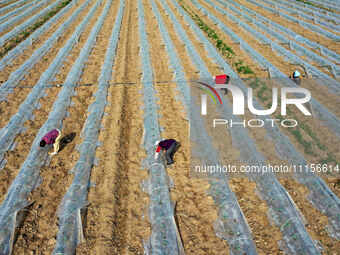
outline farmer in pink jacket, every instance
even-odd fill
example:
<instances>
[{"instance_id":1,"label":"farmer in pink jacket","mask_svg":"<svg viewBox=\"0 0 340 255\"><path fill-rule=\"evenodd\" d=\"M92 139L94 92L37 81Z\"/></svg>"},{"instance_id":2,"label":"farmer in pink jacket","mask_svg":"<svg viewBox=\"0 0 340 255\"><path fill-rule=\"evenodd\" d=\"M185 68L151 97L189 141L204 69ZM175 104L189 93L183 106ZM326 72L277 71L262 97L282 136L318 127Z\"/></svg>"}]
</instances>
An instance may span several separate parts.
<instances>
[{"instance_id":1,"label":"farmer in pink jacket","mask_svg":"<svg viewBox=\"0 0 340 255\"><path fill-rule=\"evenodd\" d=\"M40 142L40 146L43 147L47 144L48 145L52 145L53 143L54 151L53 153L48 153L51 155L56 155L59 150L59 146L61 135L61 131L58 129L54 129L45 134L45 135Z\"/></svg>"}]
</instances>

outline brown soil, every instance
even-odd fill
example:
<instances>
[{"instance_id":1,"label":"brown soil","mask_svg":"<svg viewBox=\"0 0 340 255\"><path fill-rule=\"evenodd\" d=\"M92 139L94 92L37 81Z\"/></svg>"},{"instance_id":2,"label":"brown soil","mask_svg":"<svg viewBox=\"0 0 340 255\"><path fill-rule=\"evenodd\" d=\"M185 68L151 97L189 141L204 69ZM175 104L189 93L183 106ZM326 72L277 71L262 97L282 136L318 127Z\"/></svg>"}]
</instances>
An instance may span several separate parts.
<instances>
[{"instance_id":1,"label":"brown soil","mask_svg":"<svg viewBox=\"0 0 340 255\"><path fill-rule=\"evenodd\" d=\"M29 0L31 1L26 1L23 3L15 7L15 8L19 8L26 4L27 4L33 1L34 0ZM14 3L15 2L11 2L7 4L0 4L0 8L3 8ZM8 10L0 15L2 15L2 16L7 14L8 13L13 11L13 9L10 9ZM6 21L9 19L7 18L5 21Z\"/></svg>"},{"instance_id":2,"label":"brown soil","mask_svg":"<svg viewBox=\"0 0 340 255\"><path fill-rule=\"evenodd\" d=\"M150 236L152 230L148 218L149 197L141 188L142 181L148 178L148 174L141 164L146 155L141 145L143 137L143 113L140 107L143 103L141 79L141 67L137 1L126 0L125 9L113 72L112 84L108 92L108 102L99 139L102 143L95 154L100 164L92 169L88 201L83 224L85 240L77 249L77 254L144 254L143 244ZM208 179L190 176L190 142L188 138L188 123L185 119L183 105L175 99L178 93L175 83L158 82L174 80L173 74L169 68L168 55L162 41L157 21L152 12L150 0L143 0L146 27L150 46L150 55L154 73L155 88L159 102L160 126L164 127L162 138L174 138L181 142L181 147L175 155L175 164L166 169L174 184L170 192L172 201L176 203L176 217L186 254L229 254L228 243L216 236L213 225L219 215L214 202L207 193L209 189ZM87 109L94 99L92 95L97 89L97 82L119 5L119 1L114 1L85 67L79 83L91 85L76 87L77 95L71 99L75 106L68 109L70 114L63 122L63 135L76 132L75 139L54 157L49 167L44 167L40 172L43 182L28 198L34 203L24 210L25 218L18 228L13 254L51 254L55 245L58 228L57 208L74 178L69 172L80 157L75 147L81 143L80 134L88 113ZM268 205L256 193L256 184L248 178L230 178L229 183L248 222L259 254L284 254L277 245L282 236L278 226L272 225L268 215ZM6 155L7 165L0 173L0 202L4 199L9 186L17 174L28 153L36 134L45 121L61 88L55 87L47 90L47 97L41 99L42 109L35 111L36 120L27 122L28 132L17 137L18 146ZM325 230L327 218L313 207L307 199L308 189L292 179L279 179L281 183L289 193L306 220L306 228L311 237L319 241L324 249L323 254L336 254L340 248L340 242L332 239ZM317 120L304 117L296 109L290 109L299 122L308 125L326 150L321 149L308 132L300 128L302 138L311 143L310 147L314 154L307 153L305 147L286 129L281 129L310 163L326 158L328 153L332 153L336 160L340 161L339 144L332 133ZM80 14L78 18L45 57L32 68L20 85L35 84L86 14L94 2ZM157 5L185 72L187 80L198 78L199 72L187 52L185 46L176 32L160 1L156 1ZM232 63L239 60L251 67L257 77L268 77L267 71L263 70L226 35L204 16L200 18L217 32L218 36L235 51L236 57L225 60L236 70ZM293 67L289 65L266 46L260 45L234 23L225 23L260 53L283 72L288 75ZM6 81L9 75L30 57L33 53L84 0L75 6L37 41L0 74L0 80ZM105 1L93 16L77 44L65 60L65 64L57 75L55 83L63 83L104 6ZM6 103L0 103L0 128L6 125L21 103L30 92L32 88L17 88ZM211 74L221 74L221 68L215 64L171 2L167 2L188 35ZM258 149L266 158L268 163L281 162L271 141L265 138L266 130L260 128L248 130ZM315 84L301 85L309 88L314 96L339 117L340 113L336 103L338 98ZM239 161L240 151L232 143L230 132L224 134L225 149L220 150L222 162L231 163ZM334 43L311 32L301 29L306 37L339 52ZM255 10L292 29L292 24L261 10ZM334 193L340 197L340 187L334 187L333 180L323 177ZM198 1L221 20L225 19L203 1ZM238 0L250 8L256 9L245 0ZM250 113L246 112L244 119L255 118ZM199 13L188 0L184 3ZM251 77L240 73L241 78ZM267 84L269 89L275 85Z\"/></svg>"},{"instance_id":3,"label":"brown soil","mask_svg":"<svg viewBox=\"0 0 340 255\"><path fill-rule=\"evenodd\" d=\"M24 251L30 251L41 254L51 254L55 244L56 235L58 230L57 219L57 209L67 189L72 182L72 176L69 172L77 161L78 157L78 153L75 149L75 144L80 144L81 140L79 135L87 115L87 107L89 106L93 92L97 89L96 86L89 87L80 87L76 89L77 97L73 98L74 107L69 108L69 117L63 123L62 135L68 135L75 132L75 139L63 149L58 155L54 157L49 167L42 168L41 175L43 180L42 184L31 194L29 200L34 201L34 205L30 208L30 212L22 224L18 234L18 238L14 246L14 252L20 254ZM100 32L102 35L112 31L112 25L110 16L115 14L117 7L113 4L110 11L106 19L105 25ZM101 56L101 52L105 49L108 40L103 40L98 42L98 47L91 54L89 61L94 61L96 58ZM100 69L93 66L87 66L84 71L83 78L89 75L99 75ZM88 38L89 32L79 42L80 50ZM89 29L94 26L95 18L89 24ZM73 54L70 58L75 58L79 54ZM104 8L99 8L100 13Z\"/></svg>"},{"instance_id":4,"label":"brown soil","mask_svg":"<svg viewBox=\"0 0 340 255\"><path fill-rule=\"evenodd\" d=\"M185 120L184 109L181 103L175 100L176 90L176 84L161 84L155 85L159 99L161 119L160 120L160 125L165 128L161 138L171 138L175 139L181 143L181 149L176 153L175 160L175 164L168 169L168 174L174 180L175 185L171 192L171 198L176 204L176 215L179 223L178 227L182 238L185 251L189 254L221 254L228 250L227 243L216 236L212 225L217 218L217 211L211 197L207 196L209 185L208 180L192 178L189 174L189 166L190 142L188 138L189 123ZM165 48L158 44L151 44L151 57L154 69L154 79L158 81L167 81L172 79L172 75L168 68L168 54ZM144 1L148 36L149 41L156 42L162 42L160 33L158 29L157 21L152 15L151 5L149 1Z\"/></svg>"},{"instance_id":5,"label":"brown soil","mask_svg":"<svg viewBox=\"0 0 340 255\"><path fill-rule=\"evenodd\" d=\"M323 144L327 146L327 150L335 154L337 158L340 156L338 152L338 143L334 143L337 139L331 130L331 132L324 126L322 126L318 120L305 117L296 110L297 109L290 108L298 118L299 122L303 122L309 126L313 132ZM249 45L262 55L269 61L282 71L288 75L291 73L289 66L283 59L276 55L274 55L269 47L259 44L255 39L250 39L246 32L234 26L229 27L242 38L249 43ZM338 110L337 103L339 100L337 96L327 93L325 89L320 89L320 87L311 81L307 81L302 83L302 87L306 83L309 89L313 88L315 90L311 91L313 97L315 96L317 100L323 99L319 101L330 108L332 112L339 116L340 112ZM209 11L222 20L223 20L223 17L213 10L209 5L204 5ZM326 153L315 146L316 153L321 158L325 157ZM217 32L219 29L210 22L209 26L215 28ZM239 54L239 50L235 49L237 55ZM310 159L314 162L315 158ZM203 20L208 23L207 19ZM269 83L266 85L271 86ZM256 72L257 77L262 77L257 75Z\"/></svg>"},{"instance_id":6,"label":"brown soil","mask_svg":"<svg viewBox=\"0 0 340 255\"><path fill-rule=\"evenodd\" d=\"M47 96L41 99L40 103L43 107L33 113L35 117L34 121L29 121L25 123L25 127L29 128L27 133L18 135L15 141L19 144L15 149L16 150L7 153L6 158L8 162L4 169L0 173L0 181L6 182L6 185L1 185L1 192L0 194L1 202L8 188L8 187L17 174L20 168L20 166L24 161L29 151L29 149L34 139L36 134L43 123L45 122L53 104L54 100L61 88L53 87L46 90ZM30 83L35 83L39 80L40 76L46 67L42 62L34 66L34 70L27 75L26 81ZM84 32L85 38L87 38L90 32L91 26L87 26ZM84 38L78 45L79 47L78 51L85 42ZM94 19L92 19L89 24L94 25ZM50 64L53 60L53 56L52 55L50 60L48 59ZM62 74L66 77L68 71ZM73 55L74 60L77 56ZM54 52L55 56L58 52ZM101 10L100 7L97 12ZM13 111L13 115L14 113L17 111ZM72 56L72 51L70 55ZM45 67L44 69L41 67Z\"/></svg>"},{"instance_id":7,"label":"brown soil","mask_svg":"<svg viewBox=\"0 0 340 255\"><path fill-rule=\"evenodd\" d=\"M269 19L277 23L290 29L290 30L294 31L298 34L300 34L307 38L320 44L330 49L336 51L339 55L340 51L339 43L332 40L316 33L311 31L311 30L306 29L298 24L294 23L283 18L273 14L270 12L256 6L250 3L246 0L237 0L235 1L239 3L246 7L255 11Z\"/></svg>"},{"instance_id":8,"label":"brown soil","mask_svg":"<svg viewBox=\"0 0 340 255\"><path fill-rule=\"evenodd\" d=\"M13 24L13 26L6 30L1 32L0 34L0 38L2 36L13 29L14 27L19 25L27 21L27 20L41 11L45 8L53 3L53 1L50 2L46 4L44 4L37 9L35 9L32 13L31 11L31 15L29 15L23 19L19 19L21 20ZM34 6L29 7L31 8Z\"/></svg>"},{"instance_id":9,"label":"brown soil","mask_svg":"<svg viewBox=\"0 0 340 255\"><path fill-rule=\"evenodd\" d=\"M275 162L280 162L274 149L273 150L274 146L266 139L264 139L265 135L265 131L261 129L257 128L255 133L255 129L248 129L252 138L255 139L257 147L266 157L268 161L273 164ZM316 231L316 226L314 226L314 229L307 225L307 229L311 236L321 241L321 243L328 247L326 251L334 251L337 249L332 247L328 244L335 242L327 235L323 235L320 231ZM286 189L290 194L292 193L296 194L295 190L293 189L295 181L289 179L284 181L291 185L286 185ZM303 193L301 193L299 199L300 203L307 208L313 207L308 200L302 198ZM316 218L320 218L325 217L321 213L314 209L310 214L312 220L312 217ZM337 152L336 145L333 148L333 144L330 137L326 144L330 146L326 148L333 152ZM325 131L321 132L316 127L320 125L315 123L315 125L311 125L314 133L321 134L330 133ZM315 223L315 224L319 230L324 228L324 223L320 222ZM207 18L203 18L204 22L208 23L210 27L216 28L216 32L219 29L211 23L207 21ZM215 15L218 16L214 10L207 5L205 7ZM242 38L248 38L239 29L238 34L242 34ZM249 119L253 117L248 113L246 113L245 118ZM302 146L296 146L303 151ZM190 6L189 2L186 2L187 6ZM307 139L306 134L304 134L304 138ZM259 45L256 49L261 49ZM236 55L238 55L238 50L236 50ZM269 61L272 61L273 57L270 58ZM302 116L300 116L299 120L302 120ZM290 138L295 140L290 134ZM312 158L307 158L314 162ZM254 220L254 215L250 219ZM262 50L260 53L264 55ZM266 214L264 214L265 218L266 220ZM195 8L192 5L191 8ZM235 31L237 33L236 28ZM322 140L323 142L326 140ZM255 228L256 230L259 228ZM256 236L258 236L256 232Z\"/></svg>"},{"instance_id":10,"label":"brown soil","mask_svg":"<svg viewBox=\"0 0 340 255\"><path fill-rule=\"evenodd\" d=\"M150 227L145 216L147 212L148 198L147 194L143 192L140 185L143 180L147 178L147 172L141 169L141 163L146 155L140 148L143 132L143 114L140 108L142 98L139 92L141 85L112 85L109 90L107 114L103 121L104 128L100 134L100 139L103 143L102 147L97 149L97 157L102 164L92 170L91 182L97 185L90 189L88 199L90 203L87 216L87 225L85 233L86 242L78 247L76 254L143 254L143 240L147 240L150 234ZM137 3L131 0L126 2L125 12L121 29L121 34L116 57L113 78L114 82L122 82L127 83L139 80L140 76L137 70L140 70L140 62L138 50L138 27L133 21L138 20Z\"/></svg>"},{"instance_id":11,"label":"brown soil","mask_svg":"<svg viewBox=\"0 0 340 255\"><path fill-rule=\"evenodd\" d=\"M0 102L0 109L1 113L0 127L4 127L12 116L16 113L21 103L23 102L30 92L32 87L36 84L42 74L49 66L57 55L59 51L66 43L76 28L82 21L81 17L85 16L91 6L89 6L80 13L74 23L72 23L66 31L55 44L48 53L29 70L22 80L14 90L13 93L9 94L7 98L7 102ZM48 37L52 35L55 30L72 14L79 5L72 8L66 15L60 19L58 23L52 27L49 31L41 36L39 40L34 42L32 46L25 50L23 54L19 55L15 60L2 71L0 73L1 80L5 81L9 78L10 74L19 68L33 53L37 49L46 41ZM81 1L80 4L85 1Z\"/></svg>"}]
</instances>

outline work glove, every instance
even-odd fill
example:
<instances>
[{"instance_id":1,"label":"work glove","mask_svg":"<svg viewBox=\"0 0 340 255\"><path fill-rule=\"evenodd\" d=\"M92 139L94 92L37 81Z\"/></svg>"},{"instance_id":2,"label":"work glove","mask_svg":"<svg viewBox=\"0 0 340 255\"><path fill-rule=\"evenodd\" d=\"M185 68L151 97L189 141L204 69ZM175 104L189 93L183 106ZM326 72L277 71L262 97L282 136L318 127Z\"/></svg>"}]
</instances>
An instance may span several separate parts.
<instances>
[{"instance_id":1,"label":"work glove","mask_svg":"<svg viewBox=\"0 0 340 255\"><path fill-rule=\"evenodd\" d=\"M154 156L154 159L157 160L159 155L159 153L157 151Z\"/></svg>"}]
</instances>

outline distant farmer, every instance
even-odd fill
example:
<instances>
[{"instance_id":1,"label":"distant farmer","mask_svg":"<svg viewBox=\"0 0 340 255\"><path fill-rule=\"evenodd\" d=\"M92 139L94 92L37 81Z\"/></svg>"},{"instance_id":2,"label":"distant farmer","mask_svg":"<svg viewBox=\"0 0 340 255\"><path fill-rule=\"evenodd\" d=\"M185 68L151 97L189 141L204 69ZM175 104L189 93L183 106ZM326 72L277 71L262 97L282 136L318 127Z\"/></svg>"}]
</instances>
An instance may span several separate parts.
<instances>
[{"instance_id":1,"label":"distant farmer","mask_svg":"<svg viewBox=\"0 0 340 255\"><path fill-rule=\"evenodd\" d=\"M48 145L52 145L53 143L54 151L53 153L49 153L50 155L54 155L58 153L59 149L59 145L61 136L61 131L58 129L54 129L45 134L45 135L40 142L40 146L43 147L45 147L46 143Z\"/></svg>"},{"instance_id":2,"label":"distant farmer","mask_svg":"<svg viewBox=\"0 0 340 255\"><path fill-rule=\"evenodd\" d=\"M291 76L290 75L290 79L291 79L298 85L302 84L301 83L301 79L300 75L301 76L300 72L296 70L296 72L295 70Z\"/></svg>"},{"instance_id":3,"label":"distant farmer","mask_svg":"<svg viewBox=\"0 0 340 255\"><path fill-rule=\"evenodd\" d=\"M229 84L230 78L228 75L224 74L222 75L218 75L213 77L215 82L215 84ZM224 91L225 96L228 92L228 89L224 88L223 88L220 90Z\"/></svg>"},{"instance_id":4,"label":"distant farmer","mask_svg":"<svg viewBox=\"0 0 340 255\"><path fill-rule=\"evenodd\" d=\"M164 151L165 151L165 156L167 161L167 165L170 165L174 163L173 156L174 158L174 153L177 151L181 144L174 139L165 139L167 140L157 141L155 144L157 147L154 158L157 159L161 150Z\"/></svg>"}]
</instances>

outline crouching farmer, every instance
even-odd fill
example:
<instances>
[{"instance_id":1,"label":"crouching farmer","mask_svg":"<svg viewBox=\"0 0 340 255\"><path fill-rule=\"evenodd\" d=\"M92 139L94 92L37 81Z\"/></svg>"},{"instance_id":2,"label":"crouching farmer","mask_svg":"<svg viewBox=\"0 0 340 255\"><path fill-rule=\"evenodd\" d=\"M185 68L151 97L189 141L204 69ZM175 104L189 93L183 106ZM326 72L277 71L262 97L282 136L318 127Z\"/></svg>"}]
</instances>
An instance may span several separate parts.
<instances>
[{"instance_id":1,"label":"crouching farmer","mask_svg":"<svg viewBox=\"0 0 340 255\"><path fill-rule=\"evenodd\" d=\"M228 75L224 74L220 75L218 75L213 77L215 84L219 84L228 85L230 81L230 77ZM224 88L220 89L225 92L224 93L226 96L228 92L228 89Z\"/></svg>"},{"instance_id":2,"label":"crouching farmer","mask_svg":"<svg viewBox=\"0 0 340 255\"><path fill-rule=\"evenodd\" d=\"M292 75L291 74L290 79L292 79L297 85L301 85L301 79L300 75L301 76L300 72L296 70L297 71L294 71Z\"/></svg>"},{"instance_id":3,"label":"crouching farmer","mask_svg":"<svg viewBox=\"0 0 340 255\"><path fill-rule=\"evenodd\" d=\"M180 147L180 143L178 142L174 139L165 139L167 140L157 141L155 144L157 147L155 154L155 160L157 159L161 150L164 151L165 151L165 156L167 161L167 165L170 165L174 163L174 162L173 158L175 153L178 149Z\"/></svg>"},{"instance_id":4,"label":"crouching farmer","mask_svg":"<svg viewBox=\"0 0 340 255\"><path fill-rule=\"evenodd\" d=\"M48 145L52 145L53 143L54 151L53 153L49 153L50 155L54 155L58 153L59 149L59 145L61 136L61 131L58 129L54 129L45 134L45 135L40 142L40 147L45 147L46 143Z\"/></svg>"}]
</instances>

